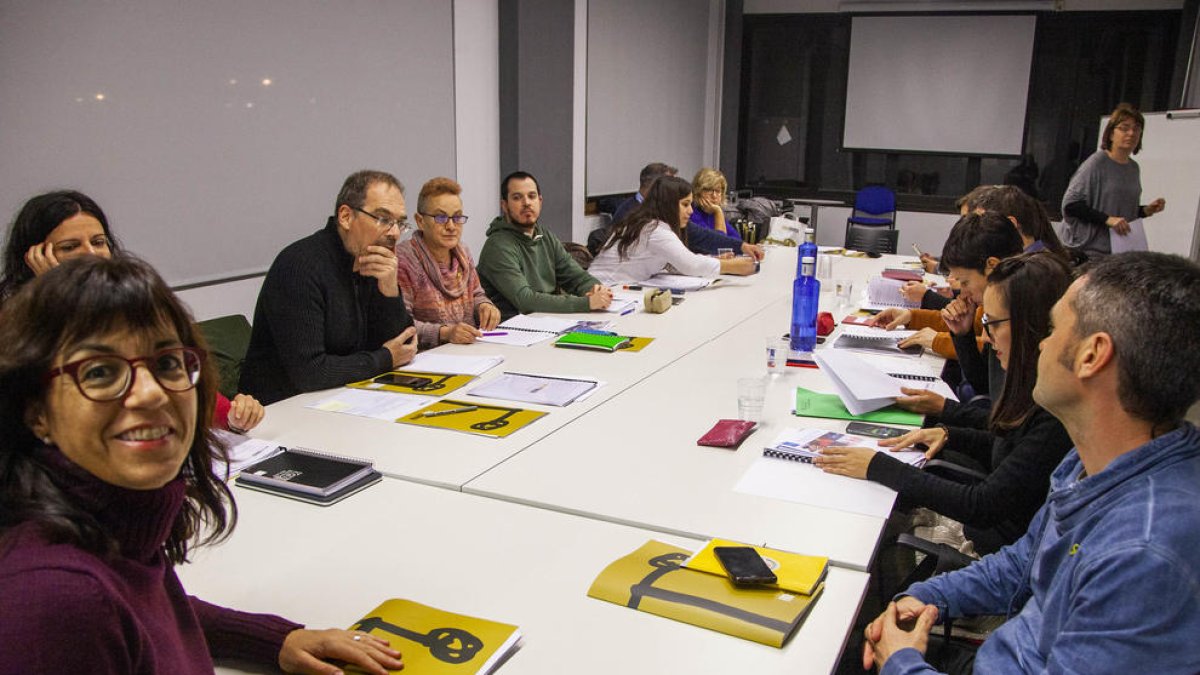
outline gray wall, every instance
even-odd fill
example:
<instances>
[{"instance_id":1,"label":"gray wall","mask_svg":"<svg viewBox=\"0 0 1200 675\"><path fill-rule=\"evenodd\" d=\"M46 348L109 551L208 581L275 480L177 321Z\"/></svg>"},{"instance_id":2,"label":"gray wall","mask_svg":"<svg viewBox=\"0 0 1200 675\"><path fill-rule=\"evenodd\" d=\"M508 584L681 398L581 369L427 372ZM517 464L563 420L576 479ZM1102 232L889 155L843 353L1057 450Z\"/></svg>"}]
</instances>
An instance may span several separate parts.
<instances>
[{"instance_id":1,"label":"gray wall","mask_svg":"<svg viewBox=\"0 0 1200 675\"><path fill-rule=\"evenodd\" d=\"M126 247L148 259L174 284L265 270L282 246L319 228L330 213L342 178L356 169L370 167L392 171L407 185L412 202L422 182L433 175L455 175L452 3L294 0L205 0L112 0L90 4L67 0L8 0L0 5L0 132L0 210L8 220L30 195L64 186L79 188L99 201Z\"/></svg>"},{"instance_id":2,"label":"gray wall","mask_svg":"<svg viewBox=\"0 0 1200 675\"><path fill-rule=\"evenodd\" d=\"M543 197L541 224L564 240L570 240L572 223L573 123L575 24L574 3L562 0L500 0L500 149L501 177L515 170L527 171L537 177Z\"/></svg>"},{"instance_id":3,"label":"gray wall","mask_svg":"<svg viewBox=\"0 0 1200 675\"><path fill-rule=\"evenodd\" d=\"M587 121L587 195L600 195L636 190L640 169L649 162L662 161L679 167L681 176L689 178L704 164L704 149L709 27L709 3L692 0L588 0Z\"/></svg>"}]
</instances>

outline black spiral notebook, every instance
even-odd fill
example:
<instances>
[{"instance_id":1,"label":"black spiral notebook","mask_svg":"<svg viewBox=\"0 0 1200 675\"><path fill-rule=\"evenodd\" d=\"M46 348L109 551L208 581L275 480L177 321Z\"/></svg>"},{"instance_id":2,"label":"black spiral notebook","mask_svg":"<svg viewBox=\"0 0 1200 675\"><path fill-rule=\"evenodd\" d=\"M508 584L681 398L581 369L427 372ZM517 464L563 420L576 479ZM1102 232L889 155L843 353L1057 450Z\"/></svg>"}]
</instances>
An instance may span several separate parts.
<instances>
[{"instance_id":1,"label":"black spiral notebook","mask_svg":"<svg viewBox=\"0 0 1200 675\"><path fill-rule=\"evenodd\" d=\"M305 496L320 501L350 493L346 489L367 487L362 481L378 475L370 461L336 456L300 448L281 448L279 452L244 469L236 480L239 485L282 493L286 496Z\"/></svg>"}]
</instances>

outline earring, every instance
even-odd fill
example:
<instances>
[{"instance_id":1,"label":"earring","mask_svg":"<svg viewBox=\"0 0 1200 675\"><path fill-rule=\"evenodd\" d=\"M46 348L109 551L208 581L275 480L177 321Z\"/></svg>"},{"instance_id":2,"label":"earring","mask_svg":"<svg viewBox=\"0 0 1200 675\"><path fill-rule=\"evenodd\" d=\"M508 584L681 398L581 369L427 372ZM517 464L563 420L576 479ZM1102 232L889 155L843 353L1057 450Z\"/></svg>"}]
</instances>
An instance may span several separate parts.
<instances>
[{"instance_id":1,"label":"earring","mask_svg":"<svg viewBox=\"0 0 1200 675\"><path fill-rule=\"evenodd\" d=\"M43 437L41 439L44 444L48 446L52 446L53 444L52 438L48 435Z\"/></svg>"}]
</instances>

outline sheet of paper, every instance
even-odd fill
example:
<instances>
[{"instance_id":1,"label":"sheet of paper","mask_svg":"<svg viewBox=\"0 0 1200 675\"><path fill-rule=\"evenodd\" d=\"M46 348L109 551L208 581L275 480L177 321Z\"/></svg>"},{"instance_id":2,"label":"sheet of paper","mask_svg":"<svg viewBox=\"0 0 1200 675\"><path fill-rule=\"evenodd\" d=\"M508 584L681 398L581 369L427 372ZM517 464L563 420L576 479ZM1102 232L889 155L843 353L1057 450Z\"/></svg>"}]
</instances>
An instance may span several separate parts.
<instances>
[{"instance_id":1,"label":"sheet of paper","mask_svg":"<svg viewBox=\"0 0 1200 675\"><path fill-rule=\"evenodd\" d=\"M1111 252L1115 254L1132 251L1149 251L1143 220L1139 218L1129 222L1130 232L1126 235L1120 235L1110 229L1110 238Z\"/></svg>"},{"instance_id":2,"label":"sheet of paper","mask_svg":"<svg viewBox=\"0 0 1200 675\"><path fill-rule=\"evenodd\" d=\"M704 278L672 274L657 274L648 279L641 282L640 285L653 288L667 288L672 290L689 291L702 289L712 284L712 280Z\"/></svg>"},{"instance_id":3,"label":"sheet of paper","mask_svg":"<svg viewBox=\"0 0 1200 675\"><path fill-rule=\"evenodd\" d=\"M499 327L493 331L488 331L500 334L486 335L477 338L477 342L518 346L528 346L549 340L559 336L555 333L520 330L505 330Z\"/></svg>"},{"instance_id":4,"label":"sheet of paper","mask_svg":"<svg viewBox=\"0 0 1200 675\"><path fill-rule=\"evenodd\" d=\"M576 326L578 319L552 316L542 316L516 315L498 325L497 330L503 330L507 328L554 333L562 333Z\"/></svg>"},{"instance_id":5,"label":"sheet of paper","mask_svg":"<svg viewBox=\"0 0 1200 675\"><path fill-rule=\"evenodd\" d=\"M358 389L344 388L331 396L305 407L317 410L347 414L388 421L394 421L430 403L429 398L424 396Z\"/></svg>"},{"instance_id":6,"label":"sheet of paper","mask_svg":"<svg viewBox=\"0 0 1200 675\"><path fill-rule=\"evenodd\" d=\"M499 355L454 355L427 351L418 353L414 359L402 368L407 371L480 375L503 362L504 357Z\"/></svg>"},{"instance_id":7,"label":"sheet of paper","mask_svg":"<svg viewBox=\"0 0 1200 675\"><path fill-rule=\"evenodd\" d=\"M522 373L505 373L468 391L468 395L497 399L532 403L544 405L563 406L584 398L599 386L599 382L593 378L573 378Z\"/></svg>"},{"instance_id":8,"label":"sheet of paper","mask_svg":"<svg viewBox=\"0 0 1200 675\"><path fill-rule=\"evenodd\" d=\"M639 295L637 298L632 298L618 297L614 292L614 296L610 306L604 310L607 312L622 315L630 314L638 310L642 303L642 299Z\"/></svg>"},{"instance_id":9,"label":"sheet of paper","mask_svg":"<svg viewBox=\"0 0 1200 675\"><path fill-rule=\"evenodd\" d=\"M878 483L826 473L811 464L760 457L745 471L733 489L741 493L811 505L885 519L889 516L896 496L896 492Z\"/></svg>"},{"instance_id":10,"label":"sheet of paper","mask_svg":"<svg viewBox=\"0 0 1200 675\"><path fill-rule=\"evenodd\" d=\"M213 467L215 475L223 479L239 472L246 467L259 461L279 450L279 446L273 442L236 434L223 429L214 429L214 433L227 445L229 458L228 475L226 471L226 465L214 456Z\"/></svg>"}]
</instances>

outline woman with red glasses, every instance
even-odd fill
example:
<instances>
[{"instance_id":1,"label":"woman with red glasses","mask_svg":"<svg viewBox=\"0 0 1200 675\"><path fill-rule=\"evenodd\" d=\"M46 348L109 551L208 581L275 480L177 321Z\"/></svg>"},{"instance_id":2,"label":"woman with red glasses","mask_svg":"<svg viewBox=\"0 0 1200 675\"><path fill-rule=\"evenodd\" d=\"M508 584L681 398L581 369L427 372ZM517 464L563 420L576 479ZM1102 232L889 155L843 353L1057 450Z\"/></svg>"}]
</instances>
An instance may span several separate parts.
<instances>
[{"instance_id":1,"label":"woman with red glasses","mask_svg":"<svg viewBox=\"0 0 1200 675\"><path fill-rule=\"evenodd\" d=\"M226 452L213 438L209 423L215 392L215 374L188 313L149 265L128 257L116 259L87 256L66 262L24 286L6 305L0 329L0 599L0 673L213 673L213 657L243 659L290 672L329 673L338 670L322 659L338 659L379 675L402 666L399 655L384 642L358 631L310 630L277 616L245 613L211 604L186 594L174 570L194 547L228 537L237 519L230 488L212 473L213 458Z\"/></svg>"}]
</instances>

